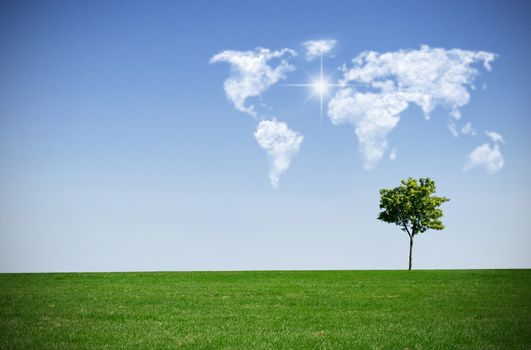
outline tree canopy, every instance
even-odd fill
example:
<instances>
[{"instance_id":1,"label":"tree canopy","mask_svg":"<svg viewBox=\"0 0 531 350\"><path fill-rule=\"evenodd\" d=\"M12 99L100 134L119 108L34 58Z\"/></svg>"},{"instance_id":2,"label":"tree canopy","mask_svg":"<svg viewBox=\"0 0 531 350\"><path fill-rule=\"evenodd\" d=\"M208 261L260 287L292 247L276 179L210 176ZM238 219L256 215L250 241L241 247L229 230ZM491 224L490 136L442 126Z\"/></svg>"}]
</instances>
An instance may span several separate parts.
<instances>
[{"instance_id":1,"label":"tree canopy","mask_svg":"<svg viewBox=\"0 0 531 350\"><path fill-rule=\"evenodd\" d=\"M429 229L441 230L445 227L439 219L443 216L443 211L438 207L443 203L450 200L446 197L440 197L432 195L436 190L435 182L429 178L422 178L418 181L412 178L406 180L402 180L400 186L392 189L381 189L380 192L381 197L380 206L381 211L378 216L378 219L388 223L394 223L400 227L411 236L424 232Z\"/></svg>"},{"instance_id":2,"label":"tree canopy","mask_svg":"<svg viewBox=\"0 0 531 350\"><path fill-rule=\"evenodd\" d=\"M394 223L407 233L410 239L410 257L409 268L411 271L411 254L413 243L413 237L419 233L422 233L429 229L441 230L445 227L440 219L443 215L442 211L439 207L445 202L450 200L445 197L440 197L433 195L436 190L435 182L429 178L420 178L419 181L409 177L407 180L402 180L400 186L390 189L380 189L380 206L381 211L378 216L378 219L388 223Z\"/></svg>"}]
</instances>

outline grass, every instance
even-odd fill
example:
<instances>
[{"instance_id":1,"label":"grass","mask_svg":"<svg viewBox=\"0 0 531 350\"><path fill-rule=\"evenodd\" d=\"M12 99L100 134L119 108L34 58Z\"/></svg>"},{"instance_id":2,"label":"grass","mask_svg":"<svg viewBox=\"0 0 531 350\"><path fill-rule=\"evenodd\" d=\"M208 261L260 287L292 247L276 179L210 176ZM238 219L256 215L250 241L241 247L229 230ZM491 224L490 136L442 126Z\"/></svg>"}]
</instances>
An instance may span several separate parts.
<instances>
[{"instance_id":1,"label":"grass","mask_svg":"<svg viewBox=\"0 0 531 350\"><path fill-rule=\"evenodd\" d=\"M455 270L448 271L340 271L124 273L12 274L0 274L0 349L324 349L531 349L531 270Z\"/></svg>"}]
</instances>

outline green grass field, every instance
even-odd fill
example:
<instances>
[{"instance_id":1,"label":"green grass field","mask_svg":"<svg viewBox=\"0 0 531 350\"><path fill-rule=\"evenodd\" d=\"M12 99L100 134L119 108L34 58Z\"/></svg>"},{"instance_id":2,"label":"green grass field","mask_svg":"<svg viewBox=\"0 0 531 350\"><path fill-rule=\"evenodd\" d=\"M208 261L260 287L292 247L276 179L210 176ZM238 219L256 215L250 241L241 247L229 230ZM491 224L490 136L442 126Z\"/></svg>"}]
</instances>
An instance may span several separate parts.
<instances>
[{"instance_id":1,"label":"green grass field","mask_svg":"<svg viewBox=\"0 0 531 350\"><path fill-rule=\"evenodd\" d=\"M451 271L344 271L126 273L14 274L0 274L0 349L255 349L531 349L531 270L457 270Z\"/></svg>"}]
</instances>

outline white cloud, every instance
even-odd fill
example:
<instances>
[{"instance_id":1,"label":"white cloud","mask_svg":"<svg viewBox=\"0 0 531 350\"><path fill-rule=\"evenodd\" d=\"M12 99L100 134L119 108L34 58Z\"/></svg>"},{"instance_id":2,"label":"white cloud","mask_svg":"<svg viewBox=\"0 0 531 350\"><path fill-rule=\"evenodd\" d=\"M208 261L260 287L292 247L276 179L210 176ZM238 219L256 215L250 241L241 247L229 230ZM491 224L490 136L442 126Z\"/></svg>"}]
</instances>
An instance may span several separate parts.
<instances>
[{"instance_id":1,"label":"white cloud","mask_svg":"<svg viewBox=\"0 0 531 350\"><path fill-rule=\"evenodd\" d=\"M328 109L328 114L333 124L337 124L350 123L355 125L355 129L364 163L364 169L372 169L382 157L388 147L387 134L399 123L399 115L403 110L407 108L407 102L403 101L397 94L390 94L360 93L350 88L340 89L333 99L329 102Z\"/></svg>"},{"instance_id":2,"label":"white cloud","mask_svg":"<svg viewBox=\"0 0 531 350\"><path fill-rule=\"evenodd\" d=\"M456 126L454 121L452 120L450 120L450 121L447 125L452 135L456 138L459 136L459 132Z\"/></svg>"},{"instance_id":3,"label":"white cloud","mask_svg":"<svg viewBox=\"0 0 531 350\"><path fill-rule=\"evenodd\" d=\"M379 53L372 51L363 52L353 59L353 68L343 68L344 77L341 83L346 86L339 90L329 103L328 115L334 124L348 122L355 125L358 138L366 169L373 168L383 156L387 147L387 135L398 123L400 114L412 103L421 107L426 118L429 119L430 113L438 106L446 107L450 112L450 122L448 126L454 135L459 135L454 122L462 117L459 108L469 103L470 97L468 89L480 71L473 64L482 63L486 70L491 70L490 63L497 57L489 52L454 49L448 50L423 46L417 50L401 50L393 52ZM350 82L366 84L369 89L377 92L357 92L347 86Z\"/></svg>"},{"instance_id":4,"label":"white cloud","mask_svg":"<svg viewBox=\"0 0 531 350\"><path fill-rule=\"evenodd\" d=\"M472 123L468 122L462 127L460 131L459 130L454 120L453 121L452 117L447 125L451 133L455 138L459 137L460 134L467 136L475 136L476 132L474 128L472 127Z\"/></svg>"},{"instance_id":5,"label":"white cloud","mask_svg":"<svg viewBox=\"0 0 531 350\"><path fill-rule=\"evenodd\" d=\"M357 81L372 84L379 82L394 80L396 88L408 101L413 102L420 106L427 117L438 104L450 107L452 118L459 119L460 115L458 108L468 103L470 97L465 85L470 85L478 73L478 69L472 66L473 63L482 62L487 71L491 69L490 62L494 60L496 56L492 53L480 51L469 51L457 49L446 50L441 48L431 48L426 45L417 50L402 50L380 54L373 51L364 52L353 59L354 67L345 72L345 81Z\"/></svg>"},{"instance_id":6,"label":"white cloud","mask_svg":"<svg viewBox=\"0 0 531 350\"><path fill-rule=\"evenodd\" d=\"M393 148L390 153L389 158L389 159L393 161L396 160L397 154L397 149L395 148Z\"/></svg>"},{"instance_id":7,"label":"white cloud","mask_svg":"<svg viewBox=\"0 0 531 350\"><path fill-rule=\"evenodd\" d=\"M469 122L463 126L461 130L461 132L463 135L467 135L474 136L476 133L475 129L473 128L471 123Z\"/></svg>"},{"instance_id":8,"label":"white cloud","mask_svg":"<svg viewBox=\"0 0 531 350\"><path fill-rule=\"evenodd\" d=\"M273 51L265 48L258 48L251 51L237 51L227 50L215 55L210 59L210 63L223 62L228 62L231 66L231 73L224 83L224 88L227 96L238 110L249 114L253 116L257 116L254 104L246 105L246 100L250 97L256 97L261 95L265 91L280 80L285 78L286 74L296 69L289 62L290 58L296 55L296 52L290 49L285 49ZM275 58L279 60L275 66L268 63Z\"/></svg>"},{"instance_id":9,"label":"white cloud","mask_svg":"<svg viewBox=\"0 0 531 350\"><path fill-rule=\"evenodd\" d=\"M303 45L306 49L306 57L308 61L310 61L327 53L333 49L337 42L336 40L311 40L303 43Z\"/></svg>"},{"instance_id":10,"label":"white cloud","mask_svg":"<svg viewBox=\"0 0 531 350\"><path fill-rule=\"evenodd\" d=\"M505 141L502 135L496 132L492 131L486 131L485 133L493 142L498 143L505 143Z\"/></svg>"},{"instance_id":11,"label":"white cloud","mask_svg":"<svg viewBox=\"0 0 531 350\"><path fill-rule=\"evenodd\" d=\"M486 143L477 147L469 154L468 154L466 163L464 167L465 171L479 166L484 167L489 174L494 173L498 171L503 167L504 163L504 159L499 149L498 144L496 144L492 147Z\"/></svg>"},{"instance_id":12,"label":"white cloud","mask_svg":"<svg viewBox=\"0 0 531 350\"><path fill-rule=\"evenodd\" d=\"M303 140L303 136L296 132L289 129L285 123L274 120L264 120L259 123L254 136L261 148L267 151L270 160L269 175L271 184L273 188L277 188L280 176L287 170L293 157L298 153L300 146Z\"/></svg>"}]
</instances>

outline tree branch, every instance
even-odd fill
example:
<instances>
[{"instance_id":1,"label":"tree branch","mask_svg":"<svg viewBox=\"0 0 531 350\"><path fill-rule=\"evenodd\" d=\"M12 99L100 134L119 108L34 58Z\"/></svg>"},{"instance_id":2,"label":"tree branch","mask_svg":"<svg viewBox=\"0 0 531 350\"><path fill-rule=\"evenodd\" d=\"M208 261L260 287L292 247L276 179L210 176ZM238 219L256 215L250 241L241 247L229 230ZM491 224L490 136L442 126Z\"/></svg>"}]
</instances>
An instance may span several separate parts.
<instances>
[{"instance_id":1,"label":"tree branch","mask_svg":"<svg viewBox=\"0 0 531 350\"><path fill-rule=\"evenodd\" d=\"M407 226L408 225L403 224L405 225L403 225L407 233L410 238L412 237L410 232Z\"/></svg>"}]
</instances>

